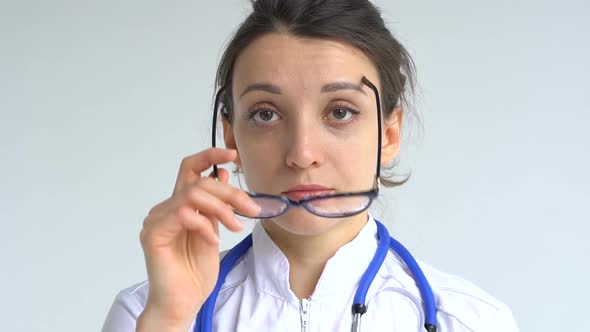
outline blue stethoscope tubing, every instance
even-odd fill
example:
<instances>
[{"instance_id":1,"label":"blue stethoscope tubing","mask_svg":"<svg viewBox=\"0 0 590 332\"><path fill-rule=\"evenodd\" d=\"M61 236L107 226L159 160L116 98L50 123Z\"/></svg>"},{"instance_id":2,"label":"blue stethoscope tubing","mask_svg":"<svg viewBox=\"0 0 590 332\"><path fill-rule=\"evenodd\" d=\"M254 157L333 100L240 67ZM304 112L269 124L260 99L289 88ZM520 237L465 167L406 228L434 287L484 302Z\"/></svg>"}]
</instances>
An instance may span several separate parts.
<instances>
[{"instance_id":1,"label":"blue stethoscope tubing","mask_svg":"<svg viewBox=\"0 0 590 332\"><path fill-rule=\"evenodd\" d=\"M377 273L384 261L390 248L400 257L410 271L419 289L423 303L425 316L425 323L424 327L427 332L436 332L437 326L435 299L430 285L424 274L415 259L405 247L399 242L390 236L385 226L376 219L378 231L377 233L379 241L378 247L371 262L362 277L354 297L353 312L354 317L353 326L353 331L360 331L360 317L367 311L367 307L365 303L368 290ZM198 314L194 328L194 332L212 332L213 317L213 313L215 305L220 289L229 273L238 260L243 257L252 245L252 234L250 234L227 253L221 260L219 274L216 285L211 294L202 307ZM381 239L389 239L389 241L381 241Z\"/></svg>"}]
</instances>

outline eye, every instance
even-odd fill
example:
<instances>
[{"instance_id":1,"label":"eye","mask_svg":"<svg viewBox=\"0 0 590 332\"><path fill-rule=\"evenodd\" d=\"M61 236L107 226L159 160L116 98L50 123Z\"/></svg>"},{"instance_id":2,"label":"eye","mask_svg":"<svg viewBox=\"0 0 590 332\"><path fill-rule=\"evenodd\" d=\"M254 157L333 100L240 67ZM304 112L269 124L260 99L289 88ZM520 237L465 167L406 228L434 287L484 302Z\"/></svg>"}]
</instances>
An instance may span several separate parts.
<instances>
[{"instance_id":1,"label":"eye","mask_svg":"<svg viewBox=\"0 0 590 332\"><path fill-rule=\"evenodd\" d=\"M350 107L342 105L338 106L336 106L330 110L327 117L330 120L338 122L347 122L351 120L354 116L356 116L359 112Z\"/></svg>"},{"instance_id":2,"label":"eye","mask_svg":"<svg viewBox=\"0 0 590 332\"><path fill-rule=\"evenodd\" d=\"M274 111L269 109L263 108L265 109L252 110L254 111L248 112L247 117L248 120L252 119L256 122L266 124L274 122L280 119L280 117L277 112Z\"/></svg>"}]
</instances>

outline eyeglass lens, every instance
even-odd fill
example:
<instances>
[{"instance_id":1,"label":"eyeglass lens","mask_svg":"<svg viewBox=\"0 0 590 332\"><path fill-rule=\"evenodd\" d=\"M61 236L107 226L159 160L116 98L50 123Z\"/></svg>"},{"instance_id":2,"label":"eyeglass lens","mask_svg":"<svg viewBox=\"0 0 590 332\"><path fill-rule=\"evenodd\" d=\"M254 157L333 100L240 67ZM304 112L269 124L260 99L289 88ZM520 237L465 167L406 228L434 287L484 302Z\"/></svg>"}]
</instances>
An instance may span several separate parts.
<instances>
[{"instance_id":1,"label":"eyeglass lens","mask_svg":"<svg viewBox=\"0 0 590 332\"><path fill-rule=\"evenodd\" d=\"M319 216L333 218L353 215L361 212L367 208L373 200L370 194L353 195L319 198L300 203L308 212ZM289 203L286 198L274 197L258 197L251 195L256 204L261 207L260 213L256 216L248 216L251 218L271 218L285 213L288 208L293 205Z\"/></svg>"}]
</instances>

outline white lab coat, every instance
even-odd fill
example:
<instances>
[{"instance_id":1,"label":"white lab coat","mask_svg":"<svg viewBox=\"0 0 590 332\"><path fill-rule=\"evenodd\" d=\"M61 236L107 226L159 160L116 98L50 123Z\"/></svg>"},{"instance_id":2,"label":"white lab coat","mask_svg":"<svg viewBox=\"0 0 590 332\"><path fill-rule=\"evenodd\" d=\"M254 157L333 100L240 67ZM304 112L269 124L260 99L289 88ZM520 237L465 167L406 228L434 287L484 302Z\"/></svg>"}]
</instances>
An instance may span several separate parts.
<instances>
[{"instance_id":1,"label":"white lab coat","mask_svg":"<svg viewBox=\"0 0 590 332\"><path fill-rule=\"evenodd\" d=\"M289 288L289 265L287 259L258 222L253 231L253 246L231 271L222 287L215 307L213 331L314 331L350 331L352 320L351 308L355 291L362 275L373 256L377 247L375 222L370 215L368 222L354 240L340 248L327 263L314 291L309 299L299 300ZM437 308L438 332L517 332L518 328L508 307L468 281L439 271L419 260L418 261L434 292ZM394 331L398 332L423 331L424 319L423 307L419 291L408 269L391 250L370 287L366 297L368 310L362 317L362 331ZM104 324L102 332L126 332L135 331L135 323L146 304L149 286L146 281L123 290L117 295Z\"/></svg>"}]
</instances>

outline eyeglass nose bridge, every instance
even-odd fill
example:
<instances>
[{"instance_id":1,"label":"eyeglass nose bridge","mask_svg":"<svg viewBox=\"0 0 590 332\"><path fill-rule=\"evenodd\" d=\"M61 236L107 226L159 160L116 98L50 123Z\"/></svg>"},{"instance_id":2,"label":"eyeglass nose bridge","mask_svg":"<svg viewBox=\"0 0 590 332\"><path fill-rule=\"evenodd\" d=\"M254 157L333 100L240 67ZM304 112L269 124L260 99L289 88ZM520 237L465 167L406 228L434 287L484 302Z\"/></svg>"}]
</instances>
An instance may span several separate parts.
<instances>
[{"instance_id":1,"label":"eyeglass nose bridge","mask_svg":"<svg viewBox=\"0 0 590 332\"><path fill-rule=\"evenodd\" d=\"M286 197L281 197L283 202L285 202L285 208L281 211L279 215L281 215L285 213L292 208L297 207L302 207L307 211L312 214L316 214L312 207L311 208L312 199L311 201L306 199L298 200L293 200Z\"/></svg>"},{"instance_id":2,"label":"eyeglass nose bridge","mask_svg":"<svg viewBox=\"0 0 590 332\"><path fill-rule=\"evenodd\" d=\"M286 199L289 203L284 212L282 213L286 213L290 208L295 207L302 207L311 214L318 215L316 211L314 210L312 206L313 200L296 200Z\"/></svg>"},{"instance_id":3,"label":"eyeglass nose bridge","mask_svg":"<svg viewBox=\"0 0 590 332\"><path fill-rule=\"evenodd\" d=\"M289 203L288 204L289 206L296 207L302 206L304 207L306 203L309 203L309 200L304 199L300 200L293 200L286 197L284 197L284 200Z\"/></svg>"}]
</instances>

